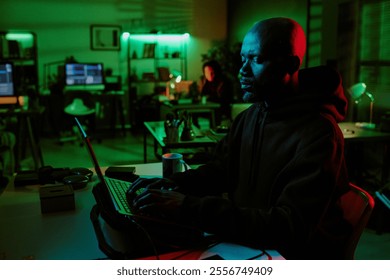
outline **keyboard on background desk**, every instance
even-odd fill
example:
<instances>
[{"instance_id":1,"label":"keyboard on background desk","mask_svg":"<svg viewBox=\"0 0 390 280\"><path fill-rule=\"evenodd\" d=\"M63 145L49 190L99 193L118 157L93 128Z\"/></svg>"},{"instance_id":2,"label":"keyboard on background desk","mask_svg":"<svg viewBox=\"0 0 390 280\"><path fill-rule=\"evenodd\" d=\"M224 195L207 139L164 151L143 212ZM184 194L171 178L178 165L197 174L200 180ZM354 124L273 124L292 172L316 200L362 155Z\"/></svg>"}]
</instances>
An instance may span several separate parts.
<instances>
[{"instance_id":1,"label":"keyboard on background desk","mask_svg":"<svg viewBox=\"0 0 390 280\"><path fill-rule=\"evenodd\" d=\"M209 130L205 133L207 137L218 142L219 141L227 134L227 129L222 130L218 128L214 129L211 129Z\"/></svg>"}]
</instances>

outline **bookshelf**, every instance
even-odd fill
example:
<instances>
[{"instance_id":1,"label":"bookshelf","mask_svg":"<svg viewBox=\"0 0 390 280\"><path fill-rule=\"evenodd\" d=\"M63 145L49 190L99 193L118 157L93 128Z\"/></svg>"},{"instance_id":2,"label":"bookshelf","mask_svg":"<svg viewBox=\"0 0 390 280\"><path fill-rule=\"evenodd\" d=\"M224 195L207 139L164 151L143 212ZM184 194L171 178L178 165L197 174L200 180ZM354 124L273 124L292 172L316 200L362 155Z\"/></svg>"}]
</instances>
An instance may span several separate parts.
<instances>
[{"instance_id":1,"label":"bookshelf","mask_svg":"<svg viewBox=\"0 0 390 280\"><path fill-rule=\"evenodd\" d=\"M165 88L166 82L169 81L169 74L174 72L182 75L185 80L187 76L187 45L189 38L189 34L130 34L129 39L128 58L129 56L129 75L131 87L135 87L138 95L142 95L154 93L157 87Z\"/></svg>"}]
</instances>

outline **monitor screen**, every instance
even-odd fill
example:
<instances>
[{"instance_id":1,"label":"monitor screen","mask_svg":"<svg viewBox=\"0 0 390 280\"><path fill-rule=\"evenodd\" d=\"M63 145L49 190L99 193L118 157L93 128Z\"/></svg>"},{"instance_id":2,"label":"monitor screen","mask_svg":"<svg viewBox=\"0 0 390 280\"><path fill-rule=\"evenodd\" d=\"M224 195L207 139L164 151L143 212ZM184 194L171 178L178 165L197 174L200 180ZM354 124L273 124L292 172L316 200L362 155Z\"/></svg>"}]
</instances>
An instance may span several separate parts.
<instances>
[{"instance_id":1,"label":"monitor screen","mask_svg":"<svg viewBox=\"0 0 390 280\"><path fill-rule=\"evenodd\" d=\"M85 88L92 87L102 87L104 90L104 80L103 63L66 63L65 66L65 86L70 87L68 88L75 87L87 87Z\"/></svg>"},{"instance_id":2,"label":"monitor screen","mask_svg":"<svg viewBox=\"0 0 390 280\"><path fill-rule=\"evenodd\" d=\"M9 62L0 62L0 97L11 96L15 96L15 89L13 75L13 64Z\"/></svg>"}]
</instances>

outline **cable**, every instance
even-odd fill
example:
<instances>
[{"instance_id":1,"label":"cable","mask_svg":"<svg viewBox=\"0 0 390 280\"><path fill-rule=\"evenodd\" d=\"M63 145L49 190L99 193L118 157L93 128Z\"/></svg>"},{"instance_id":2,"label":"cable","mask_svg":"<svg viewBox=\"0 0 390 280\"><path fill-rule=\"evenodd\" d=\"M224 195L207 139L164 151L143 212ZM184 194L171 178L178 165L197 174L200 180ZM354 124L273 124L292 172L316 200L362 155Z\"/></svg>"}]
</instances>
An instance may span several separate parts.
<instances>
[{"instance_id":1,"label":"cable","mask_svg":"<svg viewBox=\"0 0 390 280\"><path fill-rule=\"evenodd\" d=\"M133 219L129 216L127 216L128 219L135 224L138 228L139 229L144 233L151 246L152 250L153 251L156 258L156 260L160 260L158 251L153 240L147 230Z\"/></svg>"},{"instance_id":2,"label":"cable","mask_svg":"<svg viewBox=\"0 0 390 280\"><path fill-rule=\"evenodd\" d=\"M249 258L246 260L254 260L263 256L267 254L266 253L263 249L262 252L259 254Z\"/></svg>"},{"instance_id":3,"label":"cable","mask_svg":"<svg viewBox=\"0 0 390 280\"><path fill-rule=\"evenodd\" d=\"M268 253L266 253L268 252L264 250L265 255L266 255L268 260L272 260L273 259L272 256Z\"/></svg>"},{"instance_id":4,"label":"cable","mask_svg":"<svg viewBox=\"0 0 390 280\"><path fill-rule=\"evenodd\" d=\"M249 258L246 260L254 260L259 258L265 255L266 257L267 255L267 260L272 260L272 256L268 253L267 252L266 250L261 250L263 251L259 254Z\"/></svg>"},{"instance_id":5,"label":"cable","mask_svg":"<svg viewBox=\"0 0 390 280\"><path fill-rule=\"evenodd\" d=\"M172 260L176 260L181 258L184 257L184 256L196 251L200 249L197 248L196 248L189 250L173 258L172 259ZM210 244L206 244L208 245L202 248L199 248L203 251L207 250L215 246L221 242L218 241Z\"/></svg>"},{"instance_id":6,"label":"cable","mask_svg":"<svg viewBox=\"0 0 390 280\"><path fill-rule=\"evenodd\" d=\"M272 260L272 256L264 249L260 249L261 251L261 253L252 257L251 257L246 260L254 260L259 258L265 255L266 256L268 260Z\"/></svg>"}]
</instances>

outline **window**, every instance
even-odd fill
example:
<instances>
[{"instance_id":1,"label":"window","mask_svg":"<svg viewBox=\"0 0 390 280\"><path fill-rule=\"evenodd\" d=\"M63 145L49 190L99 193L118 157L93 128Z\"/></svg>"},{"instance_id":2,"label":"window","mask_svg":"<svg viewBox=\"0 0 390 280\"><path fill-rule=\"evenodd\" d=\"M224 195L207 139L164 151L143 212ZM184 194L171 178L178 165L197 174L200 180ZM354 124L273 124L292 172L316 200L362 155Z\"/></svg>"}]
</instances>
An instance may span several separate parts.
<instances>
[{"instance_id":1,"label":"window","mask_svg":"<svg viewBox=\"0 0 390 280\"><path fill-rule=\"evenodd\" d=\"M379 110L385 108L390 108L390 20L390 1L383 1L361 1L361 7L358 61L358 82L362 82L366 83L368 91L374 95L376 102L375 107Z\"/></svg>"}]
</instances>

